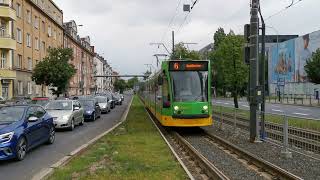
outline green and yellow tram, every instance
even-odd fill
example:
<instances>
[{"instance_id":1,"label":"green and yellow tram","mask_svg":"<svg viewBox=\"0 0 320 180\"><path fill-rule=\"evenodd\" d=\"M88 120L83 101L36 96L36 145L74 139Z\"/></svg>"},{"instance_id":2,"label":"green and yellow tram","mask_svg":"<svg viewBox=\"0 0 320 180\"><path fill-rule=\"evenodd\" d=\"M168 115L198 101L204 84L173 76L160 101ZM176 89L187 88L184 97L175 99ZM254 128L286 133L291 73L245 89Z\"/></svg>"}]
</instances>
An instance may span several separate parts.
<instances>
[{"instance_id":1,"label":"green and yellow tram","mask_svg":"<svg viewBox=\"0 0 320 180\"><path fill-rule=\"evenodd\" d=\"M209 61L175 61L164 61L161 66L161 70L145 82L143 87L140 92L146 106L160 122L163 126L182 127L199 127L212 125L213 122L212 117L211 92L210 90L211 86L211 68Z\"/></svg>"}]
</instances>

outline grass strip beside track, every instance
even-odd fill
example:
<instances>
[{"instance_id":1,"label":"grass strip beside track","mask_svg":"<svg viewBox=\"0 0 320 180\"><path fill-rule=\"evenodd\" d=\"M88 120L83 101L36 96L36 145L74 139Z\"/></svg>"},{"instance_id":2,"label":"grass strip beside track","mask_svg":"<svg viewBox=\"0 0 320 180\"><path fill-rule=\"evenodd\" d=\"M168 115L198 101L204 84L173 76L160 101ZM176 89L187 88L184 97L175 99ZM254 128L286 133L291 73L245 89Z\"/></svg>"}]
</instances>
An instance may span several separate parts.
<instances>
[{"instance_id":1,"label":"grass strip beside track","mask_svg":"<svg viewBox=\"0 0 320 180\"><path fill-rule=\"evenodd\" d=\"M52 176L48 179L56 180L69 179L153 179L157 179L161 180L166 179L187 179L187 175L176 160L148 117L143 106L137 97L134 97L134 99L126 121L120 126L109 134L102 138L95 144L82 154L74 159L66 165L56 170Z\"/></svg>"},{"instance_id":2,"label":"grass strip beside track","mask_svg":"<svg viewBox=\"0 0 320 180\"><path fill-rule=\"evenodd\" d=\"M292 117L288 117L288 120L289 126L311 130L316 131L320 131L320 121L318 120L312 120L300 118ZM283 124L283 116L279 115L270 114L266 114L265 118L267 122L271 122L279 124ZM234 113L234 108L229 107L225 107L213 105L214 112L215 114L220 115L221 109L223 113L228 113L233 115ZM237 116L240 117L247 119L249 119L250 113L248 110L240 109L238 109L237 112Z\"/></svg>"}]
</instances>

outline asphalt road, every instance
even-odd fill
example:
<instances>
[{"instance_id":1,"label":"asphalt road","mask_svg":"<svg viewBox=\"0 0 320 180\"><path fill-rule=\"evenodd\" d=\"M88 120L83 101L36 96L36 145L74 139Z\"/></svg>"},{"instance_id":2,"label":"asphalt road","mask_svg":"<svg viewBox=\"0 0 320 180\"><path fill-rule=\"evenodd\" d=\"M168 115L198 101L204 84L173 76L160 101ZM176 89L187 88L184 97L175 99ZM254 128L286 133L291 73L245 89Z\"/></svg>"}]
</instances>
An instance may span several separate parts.
<instances>
[{"instance_id":1,"label":"asphalt road","mask_svg":"<svg viewBox=\"0 0 320 180\"><path fill-rule=\"evenodd\" d=\"M289 116L297 117L302 118L313 119L320 120L320 108L316 107L298 106L294 105L274 104L266 103L266 113L281 114L281 115L286 114ZM234 107L234 102L230 100L219 100L221 99L215 100L215 99L211 101L214 105L230 107ZM249 110L249 106L248 102L244 101L239 101L239 108Z\"/></svg>"},{"instance_id":2,"label":"asphalt road","mask_svg":"<svg viewBox=\"0 0 320 180\"><path fill-rule=\"evenodd\" d=\"M98 135L106 131L114 126L120 119L125 110L128 105L131 96L125 96L125 100L122 106L118 106L114 109L108 114L103 114L102 117L94 122L87 122L82 126L76 127L74 131L60 131L56 133L56 140L54 144L50 145L44 145L37 148L29 152L24 160L20 162L12 161L6 161L0 162L0 179L7 180L27 180L32 179L33 175L45 168L47 168L77 148L86 143Z\"/></svg>"}]
</instances>

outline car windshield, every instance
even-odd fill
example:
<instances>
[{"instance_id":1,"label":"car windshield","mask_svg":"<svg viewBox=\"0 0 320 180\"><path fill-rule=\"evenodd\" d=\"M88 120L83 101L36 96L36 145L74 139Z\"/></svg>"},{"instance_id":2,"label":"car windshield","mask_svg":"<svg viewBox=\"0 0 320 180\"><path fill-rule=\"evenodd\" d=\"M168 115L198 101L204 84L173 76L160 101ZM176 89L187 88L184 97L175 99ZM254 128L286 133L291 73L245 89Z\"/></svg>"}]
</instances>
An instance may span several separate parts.
<instances>
[{"instance_id":1,"label":"car windshield","mask_svg":"<svg viewBox=\"0 0 320 180\"><path fill-rule=\"evenodd\" d=\"M85 107L93 107L94 105L94 101L92 100L80 100L81 105Z\"/></svg>"},{"instance_id":2,"label":"car windshield","mask_svg":"<svg viewBox=\"0 0 320 180\"><path fill-rule=\"evenodd\" d=\"M204 102L208 101L208 72L204 71L174 71L176 72L171 72L173 88L173 93L174 101L177 102L182 102L193 101Z\"/></svg>"},{"instance_id":3,"label":"car windshield","mask_svg":"<svg viewBox=\"0 0 320 180\"><path fill-rule=\"evenodd\" d=\"M1 107L0 110L0 124L3 123L12 122L16 122L22 119L25 109L24 107Z\"/></svg>"},{"instance_id":4,"label":"car windshield","mask_svg":"<svg viewBox=\"0 0 320 180\"><path fill-rule=\"evenodd\" d=\"M48 103L46 107L47 110L72 110L72 102L70 101L52 101Z\"/></svg>"},{"instance_id":5,"label":"car windshield","mask_svg":"<svg viewBox=\"0 0 320 180\"><path fill-rule=\"evenodd\" d=\"M107 98L105 97L96 97L97 102L100 103L107 103Z\"/></svg>"}]
</instances>

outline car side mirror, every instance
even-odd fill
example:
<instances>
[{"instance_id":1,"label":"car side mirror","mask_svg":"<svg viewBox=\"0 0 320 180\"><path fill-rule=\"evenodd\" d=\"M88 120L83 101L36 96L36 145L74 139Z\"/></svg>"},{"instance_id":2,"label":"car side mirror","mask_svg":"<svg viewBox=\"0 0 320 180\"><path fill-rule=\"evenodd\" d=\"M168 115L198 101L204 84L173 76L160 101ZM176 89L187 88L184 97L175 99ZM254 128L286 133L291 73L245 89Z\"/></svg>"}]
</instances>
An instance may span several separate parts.
<instances>
[{"instance_id":1,"label":"car side mirror","mask_svg":"<svg viewBox=\"0 0 320 180\"><path fill-rule=\"evenodd\" d=\"M80 107L76 106L74 107L74 111L80 110Z\"/></svg>"},{"instance_id":2,"label":"car side mirror","mask_svg":"<svg viewBox=\"0 0 320 180\"><path fill-rule=\"evenodd\" d=\"M38 121L38 118L34 116L32 116L28 118L28 122L34 122Z\"/></svg>"}]
</instances>

